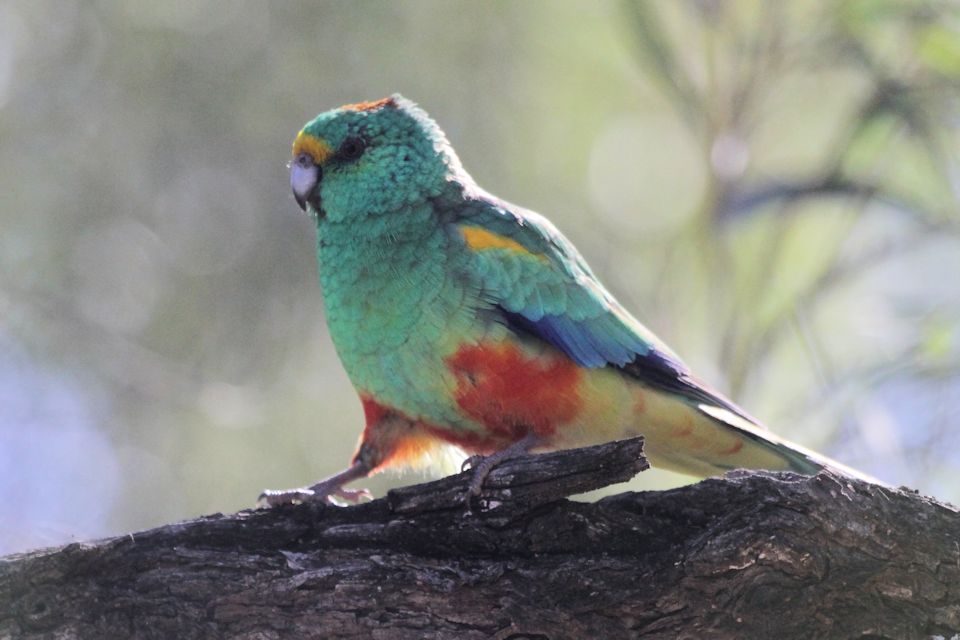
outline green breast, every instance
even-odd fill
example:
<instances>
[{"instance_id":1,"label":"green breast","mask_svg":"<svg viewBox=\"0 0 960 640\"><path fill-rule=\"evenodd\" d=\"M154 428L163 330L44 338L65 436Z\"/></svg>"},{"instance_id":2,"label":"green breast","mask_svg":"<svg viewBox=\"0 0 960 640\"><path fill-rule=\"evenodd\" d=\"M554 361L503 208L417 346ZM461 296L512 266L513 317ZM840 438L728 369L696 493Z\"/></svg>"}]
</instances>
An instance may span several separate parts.
<instances>
[{"instance_id":1,"label":"green breast","mask_svg":"<svg viewBox=\"0 0 960 640\"><path fill-rule=\"evenodd\" d=\"M440 424L454 424L458 419L450 394L455 384L444 363L444 358L455 350L457 344L477 331L465 284L457 276L452 239L435 219L427 203L420 208L367 219L361 223L334 223L324 219L318 221L318 262L329 330L344 367L358 391L408 415Z\"/></svg>"}]
</instances>

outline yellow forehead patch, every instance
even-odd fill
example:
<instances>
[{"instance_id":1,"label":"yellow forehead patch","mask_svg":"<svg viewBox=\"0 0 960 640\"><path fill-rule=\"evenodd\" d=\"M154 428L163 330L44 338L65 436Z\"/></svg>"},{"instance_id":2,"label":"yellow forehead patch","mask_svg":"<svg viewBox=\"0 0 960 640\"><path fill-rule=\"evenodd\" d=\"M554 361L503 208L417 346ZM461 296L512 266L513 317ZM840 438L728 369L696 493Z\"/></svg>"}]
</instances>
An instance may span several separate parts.
<instances>
[{"instance_id":1,"label":"yellow forehead patch","mask_svg":"<svg viewBox=\"0 0 960 640\"><path fill-rule=\"evenodd\" d=\"M315 164L321 165L333 154L333 150L327 142L301 130L294 141L292 150L294 159L302 153L305 153L313 159Z\"/></svg>"},{"instance_id":2,"label":"yellow forehead patch","mask_svg":"<svg viewBox=\"0 0 960 640\"><path fill-rule=\"evenodd\" d=\"M544 256L532 252L514 240L505 236L501 235L479 227L467 226L461 227L461 232L468 247L472 250L476 251L490 249L506 249L510 251L530 255L539 259L544 259Z\"/></svg>"}]
</instances>

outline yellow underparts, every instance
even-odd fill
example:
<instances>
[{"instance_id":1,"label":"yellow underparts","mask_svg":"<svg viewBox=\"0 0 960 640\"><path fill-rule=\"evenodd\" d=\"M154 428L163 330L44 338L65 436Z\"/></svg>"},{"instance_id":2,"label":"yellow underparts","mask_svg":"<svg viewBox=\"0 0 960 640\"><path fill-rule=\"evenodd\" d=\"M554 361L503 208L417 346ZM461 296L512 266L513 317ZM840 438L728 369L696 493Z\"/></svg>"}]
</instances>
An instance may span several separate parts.
<instances>
[{"instance_id":1,"label":"yellow underparts","mask_svg":"<svg viewBox=\"0 0 960 640\"><path fill-rule=\"evenodd\" d=\"M513 252L521 253L533 256L539 259L543 259L543 256L532 252L514 240L505 236L500 235L479 227L461 227L462 234L467 245L471 250L478 251L488 249L506 249Z\"/></svg>"},{"instance_id":2,"label":"yellow underparts","mask_svg":"<svg viewBox=\"0 0 960 640\"><path fill-rule=\"evenodd\" d=\"M550 444L556 448L573 448L641 435L645 437L645 452L653 466L702 477L718 474L733 468L769 469L774 470L790 468L785 459L748 436L750 431L762 433L763 429L718 409L705 411L677 396L640 384L612 367L583 370L578 392L582 407L575 419L561 427ZM736 418L728 425L725 417ZM735 427L737 421L747 424Z\"/></svg>"},{"instance_id":3,"label":"yellow underparts","mask_svg":"<svg viewBox=\"0 0 960 640\"><path fill-rule=\"evenodd\" d=\"M301 130L294 141L292 150L294 159L304 152L310 156L317 165L323 164L333 153L333 150L327 142Z\"/></svg>"}]
</instances>

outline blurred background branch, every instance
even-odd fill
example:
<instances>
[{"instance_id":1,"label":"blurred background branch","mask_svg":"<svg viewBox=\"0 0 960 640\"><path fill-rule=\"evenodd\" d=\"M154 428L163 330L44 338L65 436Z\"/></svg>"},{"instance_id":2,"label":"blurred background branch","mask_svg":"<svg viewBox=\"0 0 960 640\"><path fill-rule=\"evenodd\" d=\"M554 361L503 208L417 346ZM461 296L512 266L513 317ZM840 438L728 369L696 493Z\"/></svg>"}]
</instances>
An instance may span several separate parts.
<instances>
[{"instance_id":1,"label":"blurred background branch","mask_svg":"<svg viewBox=\"0 0 960 640\"><path fill-rule=\"evenodd\" d=\"M229 3L14 1L0 6L0 483L9 498L0 510L0 552L129 530L203 513L248 507L264 487L294 486L342 468L360 432L361 411L327 336L313 258L313 230L289 197L285 167L292 136L309 117L334 105L401 92L422 104L444 126L468 169L488 189L548 215L569 235L623 302L709 380L786 436L881 477L952 501L960 499L955 415L960 404L960 228L957 152L960 96L960 16L953 2L864 0L793 3L726 0L568 2ZM666 487L690 479L650 472L642 486ZM372 481L376 491L415 479L389 476Z\"/></svg>"}]
</instances>

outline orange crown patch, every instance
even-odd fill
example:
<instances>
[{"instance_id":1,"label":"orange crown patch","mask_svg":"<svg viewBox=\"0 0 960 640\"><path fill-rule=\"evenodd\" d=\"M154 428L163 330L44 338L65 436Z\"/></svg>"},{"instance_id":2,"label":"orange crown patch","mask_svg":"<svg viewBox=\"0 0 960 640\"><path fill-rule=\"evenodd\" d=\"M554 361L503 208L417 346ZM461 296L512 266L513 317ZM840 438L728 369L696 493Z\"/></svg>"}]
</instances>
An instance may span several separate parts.
<instances>
[{"instance_id":1,"label":"orange crown patch","mask_svg":"<svg viewBox=\"0 0 960 640\"><path fill-rule=\"evenodd\" d=\"M355 111L369 111L378 109L382 107L389 106L393 107L397 106L393 96L374 101L369 101L343 105L340 109Z\"/></svg>"}]
</instances>

